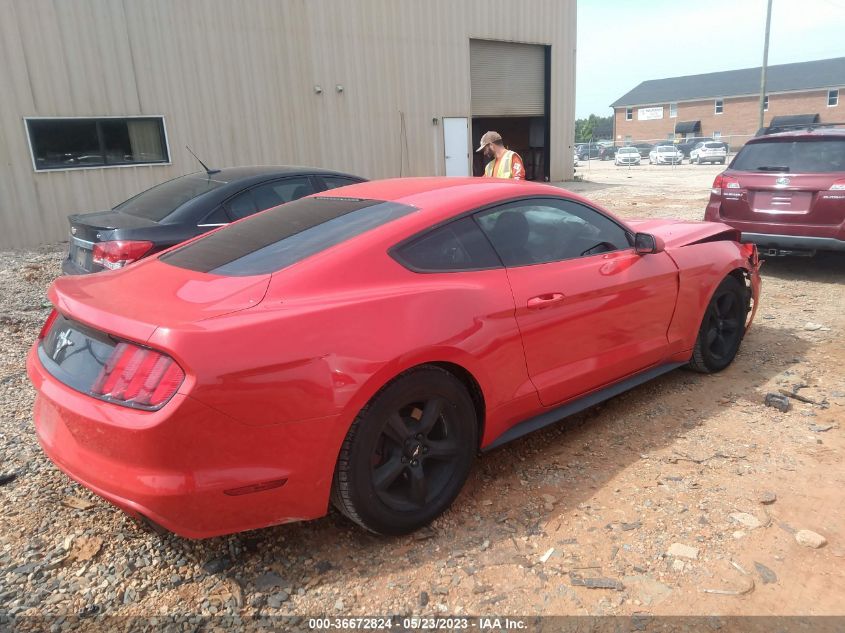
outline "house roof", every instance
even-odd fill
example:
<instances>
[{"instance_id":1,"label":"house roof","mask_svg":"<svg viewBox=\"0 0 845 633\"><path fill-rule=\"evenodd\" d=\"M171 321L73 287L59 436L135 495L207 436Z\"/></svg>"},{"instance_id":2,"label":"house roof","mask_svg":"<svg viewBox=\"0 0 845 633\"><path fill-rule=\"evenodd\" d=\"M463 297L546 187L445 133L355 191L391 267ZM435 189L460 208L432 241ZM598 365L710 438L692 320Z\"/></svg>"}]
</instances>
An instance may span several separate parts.
<instances>
[{"instance_id":1,"label":"house roof","mask_svg":"<svg viewBox=\"0 0 845 633\"><path fill-rule=\"evenodd\" d=\"M613 103L611 107L643 105L712 98L759 94L761 67L727 71L644 81ZM831 59L767 66L767 92L799 91L832 87L845 87L845 57Z\"/></svg>"}]
</instances>

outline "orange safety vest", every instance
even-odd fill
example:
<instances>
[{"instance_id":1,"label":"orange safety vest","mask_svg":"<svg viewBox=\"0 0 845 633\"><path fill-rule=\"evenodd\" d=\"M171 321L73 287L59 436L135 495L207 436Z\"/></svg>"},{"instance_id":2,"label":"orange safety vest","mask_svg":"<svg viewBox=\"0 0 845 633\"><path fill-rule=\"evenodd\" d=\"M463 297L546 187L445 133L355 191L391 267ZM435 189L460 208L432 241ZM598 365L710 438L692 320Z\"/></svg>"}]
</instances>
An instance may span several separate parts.
<instances>
[{"instance_id":1,"label":"orange safety vest","mask_svg":"<svg viewBox=\"0 0 845 633\"><path fill-rule=\"evenodd\" d=\"M495 159L489 162L485 168L485 176L490 177L510 179L511 178L524 179L525 175L524 168L521 157L512 150L506 150L501 159Z\"/></svg>"}]
</instances>

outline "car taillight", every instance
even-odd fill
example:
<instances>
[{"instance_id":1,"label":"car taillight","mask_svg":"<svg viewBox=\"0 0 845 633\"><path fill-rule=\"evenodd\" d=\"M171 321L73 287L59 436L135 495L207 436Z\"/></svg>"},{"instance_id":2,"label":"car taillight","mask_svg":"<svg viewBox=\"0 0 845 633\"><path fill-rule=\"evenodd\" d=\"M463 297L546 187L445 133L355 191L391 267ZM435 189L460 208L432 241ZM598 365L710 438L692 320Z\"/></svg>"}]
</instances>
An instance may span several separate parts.
<instances>
[{"instance_id":1,"label":"car taillight","mask_svg":"<svg viewBox=\"0 0 845 633\"><path fill-rule=\"evenodd\" d=\"M137 241L118 240L94 243L92 262L109 269L118 269L141 258L152 249L153 243L149 241Z\"/></svg>"},{"instance_id":2,"label":"car taillight","mask_svg":"<svg viewBox=\"0 0 845 633\"><path fill-rule=\"evenodd\" d=\"M42 327L38 337L39 340L44 338L48 334L58 315L58 312L54 309L53 309Z\"/></svg>"},{"instance_id":3,"label":"car taillight","mask_svg":"<svg viewBox=\"0 0 845 633\"><path fill-rule=\"evenodd\" d=\"M184 372L173 359L162 353L122 341L114 349L91 387L91 393L96 396L130 406L152 409L159 408L175 394L185 377Z\"/></svg>"},{"instance_id":4,"label":"car taillight","mask_svg":"<svg viewBox=\"0 0 845 633\"><path fill-rule=\"evenodd\" d=\"M733 177L720 174L715 177L711 190L711 193L718 196L722 195L722 189L740 189L741 187L737 179Z\"/></svg>"},{"instance_id":5,"label":"car taillight","mask_svg":"<svg viewBox=\"0 0 845 633\"><path fill-rule=\"evenodd\" d=\"M831 185L830 190L845 190L845 179L841 179L836 181Z\"/></svg>"}]
</instances>

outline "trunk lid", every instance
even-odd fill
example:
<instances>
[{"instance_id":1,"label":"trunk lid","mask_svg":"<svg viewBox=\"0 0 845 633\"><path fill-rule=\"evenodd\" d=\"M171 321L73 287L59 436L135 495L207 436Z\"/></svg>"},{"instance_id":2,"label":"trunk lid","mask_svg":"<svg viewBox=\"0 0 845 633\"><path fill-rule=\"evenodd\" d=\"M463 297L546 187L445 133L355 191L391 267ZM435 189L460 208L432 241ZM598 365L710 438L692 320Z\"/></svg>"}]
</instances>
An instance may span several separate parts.
<instances>
[{"instance_id":1,"label":"trunk lid","mask_svg":"<svg viewBox=\"0 0 845 633\"><path fill-rule=\"evenodd\" d=\"M71 236L89 242L105 241L109 237L103 233L117 229L147 228L157 226L158 222L145 218L127 214L117 211L109 210L100 212L71 215L69 219Z\"/></svg>"},{"instance_id":2,"label":"trunk lid","mask_svg":"<svg viewBox=\"0 0 845 633\"><path fill-rule=\"evenodd\" d=\"M264 298L270 279L270 274L245 277L226 277L198 272L165 264L154 256L123 269L91 275L62 277L55 280L48 293L50 300L61 314L98 330L145 343L158 327L178 327L254 307Z\"/></svg>"}]
</instances>

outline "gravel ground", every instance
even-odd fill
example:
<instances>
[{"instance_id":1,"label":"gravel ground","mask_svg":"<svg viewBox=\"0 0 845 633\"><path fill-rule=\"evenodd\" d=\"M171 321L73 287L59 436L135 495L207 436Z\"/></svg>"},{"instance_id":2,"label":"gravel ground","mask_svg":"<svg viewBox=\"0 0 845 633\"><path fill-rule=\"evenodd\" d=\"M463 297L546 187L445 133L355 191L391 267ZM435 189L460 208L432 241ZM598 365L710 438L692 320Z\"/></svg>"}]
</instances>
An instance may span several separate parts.
<instances>
[{"instance_id":1,"label":"gravel ground","mask_svg":"<svg viewBox=\"0 0 845 633\"><path fill-rule=\"evenodd\" d=\"M587 412L480 457L464 491L452 509L427 529L405 538L383 539L364 533L334 513L320 520L198 542L150 531L70 480L45 459L35 439L30 415L34 394L24 371L24 357L49 310L44 293L59 269L62 245L29 251L0 253L0 323L4 344L0 350L0 472L17 476L0 486L0 612L40 630L70 629L81 615L89 623L115 622L101 617L182 615L188 629L207 615L223 630L258 615L475 614L676 615L845 614L845 506L842 502L845 405L843 314L845 257L833 255L766 262L761 309L734 366L713 377L678 370ZM596 161L578 169L590 181L567 184L625 217L672 216L700 219L711 181L720 168L702 166L618 168ZM791 398L787 413L764 405L764 396L784 389L819 404ZM802 529L824 537L824 546L811 540Z\"/></svg>"}]
</instances>

